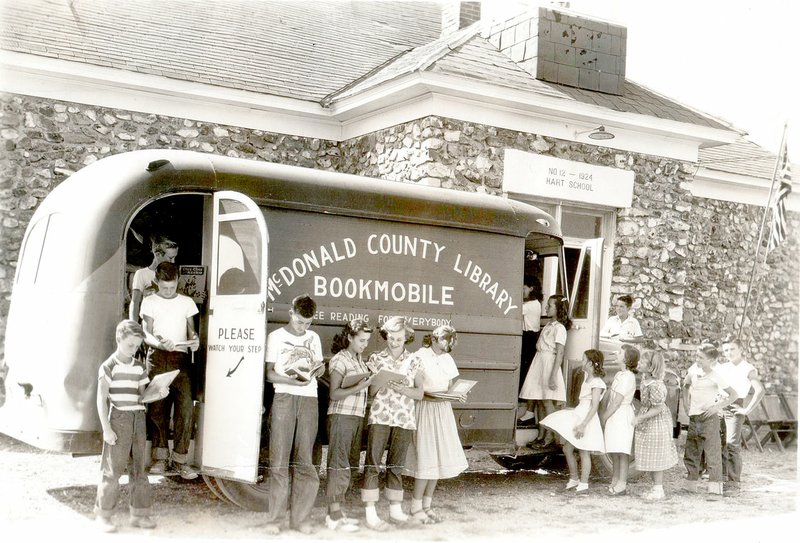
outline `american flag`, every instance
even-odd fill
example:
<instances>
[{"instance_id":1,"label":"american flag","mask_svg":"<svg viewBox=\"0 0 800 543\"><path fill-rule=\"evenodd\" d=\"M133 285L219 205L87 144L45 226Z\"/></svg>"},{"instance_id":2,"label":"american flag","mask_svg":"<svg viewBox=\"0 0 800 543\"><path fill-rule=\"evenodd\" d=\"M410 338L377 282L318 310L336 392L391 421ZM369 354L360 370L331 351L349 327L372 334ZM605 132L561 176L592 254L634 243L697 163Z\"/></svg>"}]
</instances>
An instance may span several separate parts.
<instances>
[{"instance_id":1,"label":"american flag","mask_svg":"<svg viewBox=\"0 0 800 543\"><path fill-rule=\"evenodd\" d=\"M768 250L771 251L780 245L784 240L786 236L786 228L785 201L792 189L791 168L788 156L787 143L784 135L782 147L778 157L778 162L777 177L780 183L775 198L772 211L772 220L768 245Z\"/></svg>"}]
</instances>

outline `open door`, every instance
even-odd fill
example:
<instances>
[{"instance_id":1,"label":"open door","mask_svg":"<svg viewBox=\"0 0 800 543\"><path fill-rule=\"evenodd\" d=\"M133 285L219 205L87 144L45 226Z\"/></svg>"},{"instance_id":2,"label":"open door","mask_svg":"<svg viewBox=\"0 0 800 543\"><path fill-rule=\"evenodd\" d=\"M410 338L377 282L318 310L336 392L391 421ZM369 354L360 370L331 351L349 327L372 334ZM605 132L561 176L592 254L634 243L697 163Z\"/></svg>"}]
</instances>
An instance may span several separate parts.
<instances>
[{"instance_id":1,"label":"open door","mask_svg":"<svg viewBox=\"0 0 800 543\"><path fill-rule=\"evenodd\" d=\"M240 193L224 191L215 193L213 204L213 240L211 269L209 285L209 304L206 375L202 425L202 468L204 474L251 483L256 482L257 475L261 430L266 322L268 233L262 212L254 202Z\"/></svg>"},{"instance_id":2,"label":"open door","mask_svg":"<svg viewBox=\"0 0 800 543\"><path fill-rule=\"evenodd\" d=\"M603 243L603 238L585 240L580 250L574 276L570 290L570 317L572 321L572 328L569 333L565 356L565 360L580 360L584 351L593 348L597 348L600 328L600 299L602 272Z\"/></svg>"}]
</instances>

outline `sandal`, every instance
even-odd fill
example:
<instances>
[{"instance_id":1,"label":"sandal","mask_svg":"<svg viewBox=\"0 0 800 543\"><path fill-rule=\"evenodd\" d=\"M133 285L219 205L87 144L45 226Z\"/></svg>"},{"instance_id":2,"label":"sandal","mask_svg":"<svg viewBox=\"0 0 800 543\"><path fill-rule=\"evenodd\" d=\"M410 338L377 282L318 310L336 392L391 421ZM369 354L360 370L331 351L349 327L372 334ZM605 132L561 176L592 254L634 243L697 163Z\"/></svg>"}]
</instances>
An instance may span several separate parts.
<instances>
[{"instance_id":1,"label":"sandal","mask_svg":"<svg viewBox=\"0 0 800 543\"><path fill-rule=\"evenodd\" d=\"M411 520L419 523L425 525L429 525L435 523L427 514L424 510L420 509L419 511L413 512L411 514Z\"/></svg>"},{"instance_id":2,"label":"sandal","mask_svg":"<svg viewBox=\"0 0 800 543\"><path fill-rule=\"evenodd\" d=\"M389 531L390 525L384 521L379 519L377 523L371 523L368 521L366 522L366 526L373 531L382 532Z\"/></svg>"}]
</instances>

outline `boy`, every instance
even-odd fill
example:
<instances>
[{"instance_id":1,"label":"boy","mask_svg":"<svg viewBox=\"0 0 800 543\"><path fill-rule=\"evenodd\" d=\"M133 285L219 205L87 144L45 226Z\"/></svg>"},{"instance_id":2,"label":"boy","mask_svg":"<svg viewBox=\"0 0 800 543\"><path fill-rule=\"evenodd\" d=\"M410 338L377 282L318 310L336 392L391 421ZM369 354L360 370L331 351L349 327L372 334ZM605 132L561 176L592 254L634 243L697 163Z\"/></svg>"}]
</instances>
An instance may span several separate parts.
<instances>
[{"instance_id":1,"label":"boy","mask_svg":"<svg viewBox=\"0 0 800 543\"><path fill-rule=\"evenodd\" d=\"M155 279L158 290L154 295L146 297L142 302L141 310L146 336L145 342L153 349L151 370L154 375L178 369L179 373L170 386L170 392L174 397L174 442L172 458L173 466L183 479L195 479L199 474L187 462L193 422L193 404L190 379L190 368L191 360L186 347L193 352L200 346L194 327L193 317L199 312L191 298L177 293L178 267L172 262L163 262L156 267ZM148 428L152 443L153 464L150 469L151 474L166 474L169 455L168 435L169 427L169 401L161 400L152 403L148 411Z\"/></svg>"},{"instance_id":2,"label":"boy","mask_svg":"<svg viewBox=\"0 0 800 543\"><path fill-rule=\"evenodd\" d=\"M600 333L600 337L614 339L621 342L636 343L641 343L643 340L643 334L638 320L633 317L631 310L633 303L633 298L628 295L623 295L618 298L615 306L616 315L609 317Z\"/></svg>"},{"instance_id":3,"label":"boy","mask_svg":"<svg viewBox=\"0 0 800 543\"><path fill-rule=\"evenodd\" d=\"M138 322L140 317L140 311L142 299L156 291L155 280L155 271L158 265L163 262L175 262L178 252L178 244L164 236L154 236L151 240L151 249L153 256L153 260L149 267L139 269L134 274L131 290L131 301L129 309L129 318Z\"/></svg>"},{"instance_id":4,"label":"boy","mask_svg":"<svg viewBox=\"0 0 800 543\"><path fill-rule=\"evenodd\" d=\"M320 337L309 329L317 305L308 295L296 297L292 302L288 324L270 333L267 338L266 347L267 380L274 384L275 393L270 415L270 470L269 493L269 519L266 530L269 535L277 535L280 531L280 523L285 515L291 492L291 527L307 535L314 533L314 529L307 521L315 501L319 485L319 477L312 458L312 453L318 426L317 377L324 369L323 365L306 380L296 373L293 377L286 374L289 367L305 366L310 368L323 360ZM292 478L289 473L290 460L292 468Z\"/></svg>"},{"instance_id":5,"label":"boy","mask_svg":"<svg viewBox=\"0 0 800 543\"><path fill-rule=\"evenodd\" d=\"M145 468L146 425L145 418L145 407L140 401L149 380L144 362L134 357L145 336L142 326L131 320L124 320L116 326L116 350L99 368L98 377L97 408L101 423L104 443L101 464L102 479L98 487L94 510L98 527L105 532L113 532L117 529L110 519L119 496L119 479L125 473L130 461L129 479L130 483L130 522L132 526L151 529L156 525L149 517L151 505L151 492Z\"/></svg>"}]
</instances>

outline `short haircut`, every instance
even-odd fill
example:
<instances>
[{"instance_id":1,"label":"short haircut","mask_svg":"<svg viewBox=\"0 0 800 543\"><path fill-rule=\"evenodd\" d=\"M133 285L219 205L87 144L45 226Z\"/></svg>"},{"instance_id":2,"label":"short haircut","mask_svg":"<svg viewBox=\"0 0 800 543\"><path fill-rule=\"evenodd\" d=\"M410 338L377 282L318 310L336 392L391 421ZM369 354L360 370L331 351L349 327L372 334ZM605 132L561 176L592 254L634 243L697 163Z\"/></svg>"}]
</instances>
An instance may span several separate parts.
<instances>
[{"instance_id":1,"label":"short haircut","mask_svg":"<svg viewBox=\"0 0 800 543\"><path fill-rule=\"evenodd\" d=\"M716 346L710 343L704 343L699 346L699 351L707 358L713 360L717 359L719 356L719 352Z\"/></svg>"},{"instance_id":2,"label":"short haircut","mask_svg":"<svg viewBox=\"0 0 800 543\"><path fill-rule=\"evenodd\" d=\"M432 337L438 340L444 339L450 341L455 341L457 338L457 333L454 327L447 325L441 325L432 331Z\"/></svg>"},{"instance_id":3,"label":"short haircut","mask_svg":"<svg viewBox=\"0 0 800 543\"><path fill-rule=\"evenodd\" d=\"M331 352L335 354L348 348L350 344L350 338L358 335L359 333L364 332L370 334L374 331L369 325L365 319L353 319L345 324L340 332L334 336L332 343Z\"/></svg>"},{"instance_id":4,"label":"short haircut","mask_svg":"<svg viewBox=\"0 0 800 543\"><path fill-rule=\"evenodd\" d=\"M130 319L125 319L116 325L115 338L117 343L128 337L137 337L143 339L145 338L145 332L140 324Z\"/></svg>"},{"instance_id":5,"label":"short haircut","mask_svg":"<svg viewBox=\"0 0 800 543\"><path fill-rule=\"evenodd\" d=\"M171 262L162 262L156 267L155 277L157 281L162 281L167 282L176 281L179 276L179 269L177 265Z\"/></svg>"},{"instance_id":6,"label":"short haircut","mask_svg":"<svg viewBox=\"0 0 800 543\"><path fill-rule=\"evenodd\" d=\"M724 338L722 342L723 345L728 344L732 344L738 346L741 350L742 348L743 351L744 347L741 340L735 336L731 335L729 335Z\"/></svg>"},{"instance_id":7,"label":"short haircut","mask_svg":"<svg viewBox=\"0 0 800 543\"><path fill-rule=\"evenodd\" d=\"M388 334L404 330L406 337L406 344L412 343L414 341L415 335L414 329L408 324L408 319L403 316L393 316L384 322L379 329L379 333L384 340L388 339Z\"/></svg>"},{"instance_id":8,"label":"short haircut","mask_svg":"<svg viewBox=\"0 0 800 543\"><path fill-rule=\"evenodd\" d=\"M292 310L304 318L312 318L316 311L316 303L309 295L306 294L295 297L292 301Z\"/></svg>"},{"instance_id":9,"label":"short haircut","mask_svg":"<svg viewBox=\"0 0 800 543\"><path fill-rule=\"evenodd\" d=\"M171 249L178 249L178 244L166 236L162 235L158 235L151 238L151 252L155 255L162 256L166 254L166 250Z\"/></svg>"},{"instance_id":10,"label":"short haircut","mask_svg":"<svg viewBox=\"0 0 800 543\"><path fill-rule=\"evenodd\" d=\"M628 308L629 309L632 307L633 303L633 298L629 295L623 295L618 297L618 301L620 301L624 303Z\"/></svg>"}]
</instances>

